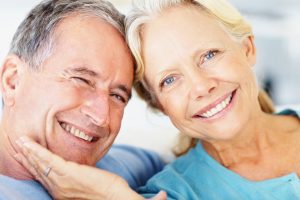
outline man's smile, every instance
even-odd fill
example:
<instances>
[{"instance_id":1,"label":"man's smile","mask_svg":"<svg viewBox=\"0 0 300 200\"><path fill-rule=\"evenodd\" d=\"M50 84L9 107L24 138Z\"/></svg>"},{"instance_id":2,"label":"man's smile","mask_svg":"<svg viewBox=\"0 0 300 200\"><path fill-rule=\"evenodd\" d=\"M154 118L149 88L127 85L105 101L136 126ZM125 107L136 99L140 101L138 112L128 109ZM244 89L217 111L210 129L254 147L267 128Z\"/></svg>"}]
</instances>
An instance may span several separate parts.
<instances>
[{"instance_id":1,"label":"man's smile","mask_svg":"<svg viewBox=\"0 0 300 200\"><path fill-rule=\"evenodd\" d=\"M61 122L59 123L64 130L68 133L69 133L74 136L78 138L82 139L89 142L94 142L98 140L100 138L98 137L94 137L89 135L89 134L82 130L68 123L64 122Z\"/></svg>"}]
</instances>

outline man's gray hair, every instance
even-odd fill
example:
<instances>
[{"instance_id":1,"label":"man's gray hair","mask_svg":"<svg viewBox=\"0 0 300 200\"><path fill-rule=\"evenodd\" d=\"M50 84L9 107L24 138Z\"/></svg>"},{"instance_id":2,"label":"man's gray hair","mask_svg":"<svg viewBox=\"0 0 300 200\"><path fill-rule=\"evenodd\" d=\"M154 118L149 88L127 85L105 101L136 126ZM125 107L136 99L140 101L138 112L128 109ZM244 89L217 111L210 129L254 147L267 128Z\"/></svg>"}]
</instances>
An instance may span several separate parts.
<instances>
[{"instance_id":1,"label":"man's gray hair","mask_svg":"<svg viewBox=\"0 0 300 200\"><path fill-rule=\"evenodd\" d=\"M18 28L13 38L9 52L10 54L14 54L20 57L24 61L29 64L30 68L37 70L39 70L39 67L47 57L49 57L52 51L54 44L53 34L58 23L70 15L83 14L98 17L114 26L123 36L125 36L124 17L110 2L103 0L44 0L31 10L27 17L23 21Z\"/></svg>"}]
</instances>

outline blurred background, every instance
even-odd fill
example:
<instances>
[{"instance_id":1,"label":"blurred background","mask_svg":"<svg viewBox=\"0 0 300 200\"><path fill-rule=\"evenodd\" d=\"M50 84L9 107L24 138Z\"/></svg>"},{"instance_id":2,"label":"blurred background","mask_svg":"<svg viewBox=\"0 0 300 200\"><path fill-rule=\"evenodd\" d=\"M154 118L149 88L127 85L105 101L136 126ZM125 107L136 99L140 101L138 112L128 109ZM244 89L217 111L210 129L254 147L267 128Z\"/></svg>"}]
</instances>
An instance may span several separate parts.
<instances>
[{"instance_id":1,"label":"blurred background","mask_svg":"<svg viewBox=\"0 0 300 200\"><path fill-rule=\"evenodd\" d=\"M289 105L300 104L300 94L299 90L300 82L300 22L300 0L230 0L244 15L253 27L258 54L257 64L255 68L261 86L267 90L278 107ZM168 119L161 114L155 114L150 111L143 102L136 97L134 97L126 110L122 127L121 132L117 139L118 143L127 143L160 151L167 156L170 154L169 150L175 138L177 130L170 124ZM1 62L7 53L10 41L18 25L32 7L41 0L0 0L0 56ZM112 3L124 13L128 12L130 8L130 0L111 0Z\"/></svg>"}]
</instances>

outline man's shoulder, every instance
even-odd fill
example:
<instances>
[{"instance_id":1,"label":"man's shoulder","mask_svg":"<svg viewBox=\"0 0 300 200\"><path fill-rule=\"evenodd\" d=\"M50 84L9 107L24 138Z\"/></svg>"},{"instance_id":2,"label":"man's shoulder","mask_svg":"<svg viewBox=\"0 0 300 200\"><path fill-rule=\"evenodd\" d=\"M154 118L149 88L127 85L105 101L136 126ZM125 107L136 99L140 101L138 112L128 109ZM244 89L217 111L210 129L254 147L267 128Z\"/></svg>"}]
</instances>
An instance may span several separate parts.
<instances>
[{"instance_id":1,"label":"man's shoulder","mask_svg":"<svg viewBox=\"0 0 300 200\"><path fill-rule=\"evenodd\" d=\"M51 200L52 199L46 191L38 182L29 180L18 180L7 176L1 175L0 176L0 200L13 200L17 199L28 200L41 200L39 199L47 200Z\"/></svg>"},{"instance_id":2,"label":"man's shoulder","mask_svg":"<svg viewBox=\"0 0 300 200\"><path fill-rule=\"evenodd\" d=\"M132 146L126 145L117 145L113 145L113 146L109 152L97 163L97 167L103 169L110 171L119 175L125 179L133 189L145 184L147 180L155 174L163 169L164 164L160 158L155 152Z\"/></svg>"}]
</instances>

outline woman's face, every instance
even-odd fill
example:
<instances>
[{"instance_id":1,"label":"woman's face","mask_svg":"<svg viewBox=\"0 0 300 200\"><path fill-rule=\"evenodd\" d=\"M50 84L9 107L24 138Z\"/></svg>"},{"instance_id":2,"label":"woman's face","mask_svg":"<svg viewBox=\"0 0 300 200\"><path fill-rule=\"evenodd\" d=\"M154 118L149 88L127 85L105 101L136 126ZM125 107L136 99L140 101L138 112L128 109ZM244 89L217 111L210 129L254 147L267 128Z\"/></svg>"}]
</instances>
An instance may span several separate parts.
<instances>
[{"instance_id":1,"label":"woman's face","mask_svg":"<svg viewBox=\"0 0 300 200\"><path fill-rule=\"evenodd\" d=\"M224 140L233 138L255 115L254 110L258 110L259 106L257 98L258 94L258 90L252 68L255 62L255 49L252 42L252 38L246 38L240 43L234 41L220 24L220 23L197 8L193 7L181 7L170 9L146 25L143 30L143 56L145 64L145 77L146 81L154 92L161 106L164 113L169 116L176 127L181 131L193 137L209 140Z\"/></svg>"}]
</instances>

